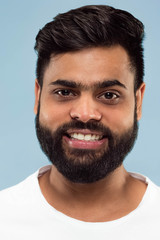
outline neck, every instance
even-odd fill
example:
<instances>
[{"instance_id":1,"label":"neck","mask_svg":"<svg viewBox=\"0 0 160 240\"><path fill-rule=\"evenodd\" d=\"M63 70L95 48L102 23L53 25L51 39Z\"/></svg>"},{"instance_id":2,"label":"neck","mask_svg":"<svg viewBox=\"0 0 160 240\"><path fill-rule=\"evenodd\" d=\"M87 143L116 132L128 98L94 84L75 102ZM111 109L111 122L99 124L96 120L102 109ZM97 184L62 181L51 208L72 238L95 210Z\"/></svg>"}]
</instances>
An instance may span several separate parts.
<instances>
[{"instance_id":1,"label":"neck","mask_svg":"<svg viewBox=\"0 0 160 240\"><path fill-rule=\"evenodd\" d=\"M51 171L49 177L50 185L62 194L71 195L73 195L76 199L76 197L84 199L88 199L90 198L92 202L93 200L92 196L96 195L103 194L103 192L107 193L108 197L109 196L116 192L119 192L125 185L128 174L122 166L118 168L113 172L103 179L95 182L93 183L74 183L68 180L60 174L54 166L52 166Z\"/></svg>"},{"instance_id":2,"label":"neck","mask_svg":"<svg viewBox=\"0 0 160 240\"><path fill-rule=\"evenodd\" d=\"M45 174L39 179L40 185L42 192L48 203L58 210L74 218L86 221L105 221L115 219L120 217L128 213L132 210L135 209L141 200L145 191L144 184L138 180L132 178L126 171L122 165L113 172L103 179L98 181L94 183L84 184L75 183L71 182L62 176L53 165L51 170ZM129 202L131 206L128 205L128 201ZM122 214L122 209L124 210Z\"/></svg>"}]
</instances>

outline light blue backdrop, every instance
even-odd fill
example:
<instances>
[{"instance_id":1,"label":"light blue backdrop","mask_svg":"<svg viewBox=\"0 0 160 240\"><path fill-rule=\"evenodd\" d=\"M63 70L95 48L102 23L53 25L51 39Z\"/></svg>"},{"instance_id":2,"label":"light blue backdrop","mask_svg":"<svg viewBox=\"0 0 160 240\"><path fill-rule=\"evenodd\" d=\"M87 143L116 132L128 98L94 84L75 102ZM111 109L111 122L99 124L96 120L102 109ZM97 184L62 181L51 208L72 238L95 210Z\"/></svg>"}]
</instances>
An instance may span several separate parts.
<instances>
[{"instance_id":1,"label":"light blue backdrop","mask_svg":"<svg viewBox=\"0 0 160 240\"><path fill-rule=\"evenodd\" d=\"M128 155L125 161L125 165L128 170L142 173L148 176L155 182L160 185L160 123L160 41L160 0L129 0L58 0L13 0L0 1L0 97L0 189L2 189L15 184L22 180L40 167L49 163L47 159L41 151L35 135L33 107L34 103L34 87L35 71L36 55L33 49L37 32L58 13L64 12L70 9L90 4L106 4L129 11L142 21L145 25L146 36L144 44L145 50L145 81L147 85L144 102L143 111L143 117L140 123L140 128L138 140L132 153Z\"/></svg>"}]
</instances>

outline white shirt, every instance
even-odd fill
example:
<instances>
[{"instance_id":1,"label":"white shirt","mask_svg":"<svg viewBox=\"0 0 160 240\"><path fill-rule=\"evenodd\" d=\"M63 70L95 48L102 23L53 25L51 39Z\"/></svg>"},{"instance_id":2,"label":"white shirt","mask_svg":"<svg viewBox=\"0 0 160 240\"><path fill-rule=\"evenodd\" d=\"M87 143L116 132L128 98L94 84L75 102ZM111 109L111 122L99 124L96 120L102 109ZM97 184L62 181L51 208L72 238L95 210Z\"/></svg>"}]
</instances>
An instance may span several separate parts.
<instances>
[{"instance_id":1,"label":"white shirt","mask_svg":"<svg viewBox=\"0 0 160 240\"><path fill-rule=\"evenodd\" d=\"M147 178L139 174L135 174L131 173L132 176L141 180L148 184L147 189L142 200L137 208L127 215L119 219L112 221L99 223L101 222L94 223L86 222L74 219L58 211L48 204L48 203L42 195L38 181L38 177L50 169L50 165L42 168L22 182L17 185L0 192L0 239L3 240L45 240L112 240L138 240L142 239L160 240L160 188L153 183Z\"/></svg>"}]
</instances>

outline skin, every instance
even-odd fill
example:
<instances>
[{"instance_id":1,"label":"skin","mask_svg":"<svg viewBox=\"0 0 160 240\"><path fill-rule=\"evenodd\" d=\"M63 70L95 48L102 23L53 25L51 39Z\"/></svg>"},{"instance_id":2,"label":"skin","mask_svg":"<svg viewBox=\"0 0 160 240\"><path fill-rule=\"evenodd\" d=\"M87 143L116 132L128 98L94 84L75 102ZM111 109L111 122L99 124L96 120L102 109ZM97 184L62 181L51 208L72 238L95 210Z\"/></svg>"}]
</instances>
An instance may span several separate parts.
<instances>
[{"instance_id":1,"label":"skin","mask_svg":"<svg viewBox=\"0 0 160 240\"><path fill-rule=\"evenodd\" d=\"M135 104L134 85L134 71L130 69L128 53L120 46L116 46L108 48L99 47L82 50L73 53L71 52L52 57L48 66L45 71L42 90L36 79L35 84L35 101L34 112L37 114L39 99L40 101L40 121L42 125L47 127L53 131L63 124L75 119L85 122L92 120L100 122L107 126L117 134L121 134L133 125ZM130 176L122 165L102 180L89 184L84 184L72 183L61 175L53 165L51 170L38 179L42 193L49 204L58 210L71 217L81 220L91 222L101 222L114 220L126 215L137 207L142 199L146 189L146 184ZM145 87L144 82L136 92L137 108L137 120L141 119L142 109L142 103ZM123 86L115 84L112 86L100 88L96 85L105 81L109 81L117 79ZM59 79L80 84L75 88L67 87L60 84L53 84ZM63 89L67 89L67 96L64 95ZM109 99L104 96L107 91L109 95ZM66 149L72 146L65 143ZM101 147L95 150L98 151L105 146L103 144Z\"/></svg>"}]
</instances>

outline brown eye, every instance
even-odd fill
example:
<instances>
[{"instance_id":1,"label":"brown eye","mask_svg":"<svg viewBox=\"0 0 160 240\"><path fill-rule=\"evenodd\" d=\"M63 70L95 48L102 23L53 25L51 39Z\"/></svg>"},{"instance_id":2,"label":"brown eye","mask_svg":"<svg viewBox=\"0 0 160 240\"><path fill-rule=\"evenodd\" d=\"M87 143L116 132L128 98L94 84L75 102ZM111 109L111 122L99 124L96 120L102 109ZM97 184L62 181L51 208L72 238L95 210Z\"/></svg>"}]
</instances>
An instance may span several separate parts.
<instances>
[{"instance_id":1,"label":"brown eye","mask_svg":"<svg viewBox=\"0 0 160 240\"><path fill-rule=\"evenodd\" d=\"M100 95L99 95L98 99L102 101L104 104L113 105L117 104L119 102L120 98L119 94L111 91L106 91L108 92L105 92Z\"/></svg>"},{"instance_id":2,"label":"brown eye","mask_svg":"<svg viewBox=\"0 0 160 240\"><path fill-rule=\"evenodd\" d=\"M64 97L62 96L66 97L69 96L73 96L74 95L70 90L66 89L61 89L63 90L59 90L55 93L58 95Z\"/></svg>"},{"instance_id":3,"label":"brown eye","mask_svg":"<svg viewBox=\"0 0 160 240\"><path fill-rule=\"evenodd\" d=\"M104 98L109 99L114 99L118 97L115 93L110 92L106 92L104 95Z\"/></svg>"},{"instance_id":4,"label":"brown eye","mask_svg":"<svg viewBox=\"0 0 160 240\"><path fill-rule=\"evenodd\" d=\"M68 96L70 93L70 91L65 89L66 90L63 90L59 91L59 94L64 96Z\"/></svg>"}]
</instances>

